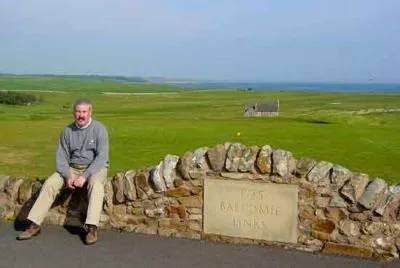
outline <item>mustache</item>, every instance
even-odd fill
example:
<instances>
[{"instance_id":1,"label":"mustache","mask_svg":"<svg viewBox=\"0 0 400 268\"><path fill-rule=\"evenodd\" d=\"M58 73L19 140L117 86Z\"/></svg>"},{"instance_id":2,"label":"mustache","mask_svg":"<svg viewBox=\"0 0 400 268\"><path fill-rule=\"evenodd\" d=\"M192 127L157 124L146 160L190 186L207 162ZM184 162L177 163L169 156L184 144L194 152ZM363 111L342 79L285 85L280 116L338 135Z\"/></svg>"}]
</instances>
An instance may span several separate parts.
<instances>
[{"instance_id":1,"label":"mustache","mask_svg":"<svg viewBox=\"0 0 400 268\"><path fill-rule=\"evenodd\" d=\"M78 117L78 120L84 120L86 118L84 117Z\"/></svg>"}]
</instances>

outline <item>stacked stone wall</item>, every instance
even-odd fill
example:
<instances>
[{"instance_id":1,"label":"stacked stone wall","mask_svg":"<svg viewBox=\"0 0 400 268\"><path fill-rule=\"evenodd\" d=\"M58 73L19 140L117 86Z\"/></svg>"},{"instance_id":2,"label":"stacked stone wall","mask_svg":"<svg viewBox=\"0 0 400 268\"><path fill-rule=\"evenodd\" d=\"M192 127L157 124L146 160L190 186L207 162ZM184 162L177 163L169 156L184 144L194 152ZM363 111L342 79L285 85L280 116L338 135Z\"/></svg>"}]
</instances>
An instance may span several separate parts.
<instances>
[{"instance_id":1,"label":"stacked stone wall","mask_svg":"<svg viewBox=\"0 0 400 268\"><path fill-rule=\"evenodd\" d=\"M352 171L342 166L305 157L296 160L291 152L280 149L274 149L267 145L261 146L249 146L239 143L224 143L210 148L202 147L181 156L167 155L154 167L119 172L110 177L105 187L105 197L101 220L101 227L115 229L128 232L136 232L155 235L219 241L233 243L250 243L264 245L274 245L308 251L387 259L399 258L400 244L400 185L389 185L382 178L371 178L366 174ZM276 184L289 184L298 186L298 210L297 243L290 244L203 233L203 182L210 178L218 178L226 180L242 180ZM0 178L0 218L24 221L41 188L44 180L30 180L5 176ZM46 217L45 223L82 226L87 207L86 190L73 191L63 190Z\"/></svg>"}]
</instances>

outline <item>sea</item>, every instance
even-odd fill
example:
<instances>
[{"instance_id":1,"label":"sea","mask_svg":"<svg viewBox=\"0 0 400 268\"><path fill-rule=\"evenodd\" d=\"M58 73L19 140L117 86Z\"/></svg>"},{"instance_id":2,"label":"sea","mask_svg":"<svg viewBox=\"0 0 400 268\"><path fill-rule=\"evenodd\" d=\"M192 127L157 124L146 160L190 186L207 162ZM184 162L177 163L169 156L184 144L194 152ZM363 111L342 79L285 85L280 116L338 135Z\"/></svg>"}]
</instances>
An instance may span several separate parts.
<instances>
[{"instance_id":1,"label":"sea","mask_svg":"<svg viewBox=\"0 0 400 268\"><path fill-rule=\"evenodd\" d=\"M177 86L187 88L212 89L226 89L249 90L270 90L293 91L304 91L349 92L375 92L400 93L400 83L312 83L314 82L308 83L302 82L298 83L290 82L292 83L270 82L181 82L177 83L170 83Z\"/></svg>"}]
</instances>

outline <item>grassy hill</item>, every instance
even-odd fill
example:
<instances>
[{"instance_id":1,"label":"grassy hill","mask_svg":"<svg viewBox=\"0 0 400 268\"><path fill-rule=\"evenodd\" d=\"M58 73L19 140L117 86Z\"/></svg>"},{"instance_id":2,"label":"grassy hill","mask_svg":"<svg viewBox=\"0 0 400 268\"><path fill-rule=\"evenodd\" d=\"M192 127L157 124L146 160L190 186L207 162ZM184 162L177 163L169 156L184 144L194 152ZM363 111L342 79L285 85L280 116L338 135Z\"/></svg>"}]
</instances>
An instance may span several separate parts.
<instances>
[{"instance_id":1,"label":"grassy hill","mask_svg":"<svg viewBox=\"0 0 400 268\"><path fill-rule=\"evenodd\" d=\"M140 92L144 91L161 92L182 91L178 88L170 85L159 85L152 83L143 78L135 77L111 76L79 75L70 75L66 76L60 75L10 75L4 74L0 76L0 90L18 90L41 91L60 91L93 92Z\"/></svg>"}]
</instances>

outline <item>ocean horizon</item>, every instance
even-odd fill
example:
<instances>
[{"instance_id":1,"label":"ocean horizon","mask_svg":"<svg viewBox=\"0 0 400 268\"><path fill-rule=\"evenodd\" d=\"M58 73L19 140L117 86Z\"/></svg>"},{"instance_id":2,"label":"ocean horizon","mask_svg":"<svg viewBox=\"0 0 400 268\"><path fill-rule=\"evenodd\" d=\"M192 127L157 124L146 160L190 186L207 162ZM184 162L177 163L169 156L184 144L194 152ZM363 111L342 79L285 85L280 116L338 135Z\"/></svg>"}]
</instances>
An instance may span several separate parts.
<instances>
[{"instance_id":1,"label":"ocean horizon","mask_svg":"<svg viewBox=\"0 0 400 268\"><path fill-rule=\"evenodd\" d=\"M171 84L181 87L191 88L218 89L257 90L276 90L299 91L310 91L355 92L400 92L400 83L323 83L309 82L311 83L301 82L297 83L293 82L288 83L280 82L184 82L176 83L172 82Z\"/></svg>"}]
</instances>

